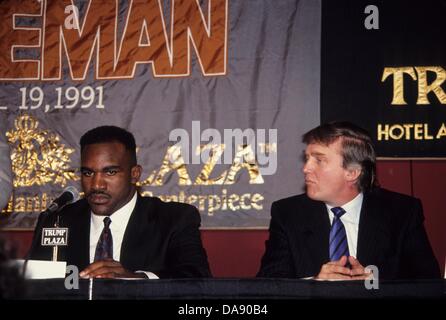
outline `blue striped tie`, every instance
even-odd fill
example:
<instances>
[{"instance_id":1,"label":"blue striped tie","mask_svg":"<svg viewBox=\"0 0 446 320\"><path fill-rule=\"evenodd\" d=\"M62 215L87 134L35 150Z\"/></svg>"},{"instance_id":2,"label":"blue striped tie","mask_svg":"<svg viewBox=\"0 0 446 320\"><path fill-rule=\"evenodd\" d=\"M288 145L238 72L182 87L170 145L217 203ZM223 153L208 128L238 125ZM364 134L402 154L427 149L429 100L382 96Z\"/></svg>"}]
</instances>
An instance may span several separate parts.
<instances>
[{"instance_id":1,"label":"blue striped tie","mask_svg":"<svg viewBox=\"0 0 446 320\"><path fill-rule=\"evenodd\" d=\"M94 262L107 259L113 259L113 241L111 231L109 227L111 223L111 219L109 217L105 217L103 221L104 223L104 227L96 247Z\"/></svg>"},{"instance_id":2,"label":"blue striped tie","mask_svg":"<svg viewBox=\"0 0 446 320\"><path fill-rule=\"evenodd\" d=\"M330 261L335 261L339 260L343 256L349 256L349 252L348 245L345 228L340 218L345 212L344 208L339 207L335 207L330 210L334 213L334 217L330 232L329 245L330 257Z\"/></svg>"}]
</instances>

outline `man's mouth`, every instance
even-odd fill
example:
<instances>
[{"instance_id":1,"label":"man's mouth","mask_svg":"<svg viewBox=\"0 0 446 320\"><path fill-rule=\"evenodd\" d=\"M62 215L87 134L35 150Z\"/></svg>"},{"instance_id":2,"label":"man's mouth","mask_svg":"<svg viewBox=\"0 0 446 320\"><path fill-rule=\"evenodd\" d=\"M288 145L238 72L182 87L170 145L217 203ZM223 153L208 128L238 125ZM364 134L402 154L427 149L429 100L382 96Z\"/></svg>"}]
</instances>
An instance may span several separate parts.
<instances>
[{"instance_id":1,"label":"man's mouth","mask_svg":"<svg viewBox=\"0 0 446 320\"><path fill-rule=\"evenodd\" d=\"M93 193L95 194L90 194L88 197L89 202L97 205L104 204L108 202L110 198L110 196L105 194L101 194Z\"/></svg>"}]
</instances>

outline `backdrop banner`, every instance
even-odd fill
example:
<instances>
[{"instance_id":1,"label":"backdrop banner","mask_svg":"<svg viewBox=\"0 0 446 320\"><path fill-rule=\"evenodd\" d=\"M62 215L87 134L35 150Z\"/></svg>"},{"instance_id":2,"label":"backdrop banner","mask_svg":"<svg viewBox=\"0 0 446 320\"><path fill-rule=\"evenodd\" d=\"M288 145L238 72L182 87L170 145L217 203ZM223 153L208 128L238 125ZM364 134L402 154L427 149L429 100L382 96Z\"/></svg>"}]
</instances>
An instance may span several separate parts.
<instances>
[{"instance_id":1,"label":"backdrop banner","mask_svg":"<svg viewBox=\"0 0 446 320\"><path fill-rule=\"evenodd\" d=\"M266 228L269 223L271 202L303 191L303 178L300 159L304 147L301 141L302 134L319 123L321 1L307 0L256 1L244 0L135 0L131 1L95 0L72 1L66 0L6 0L0 2L0 97L1 133L9 145L13 180L13 193L1 215L1 226L10 229L33 229L37 215L69 184L80 189L80 161L79 138L88 130L101 125L116 125L126 128L136 136L138 162L144 167L139 187L143 195L159 197L163 200L191 203L200 210L203 228Z\"/></svg>"},{"instance_id":2,"label":"backdrop banner","mask_svg":"<svg viewBox=\"0 0 446 320\"><path fill-rule=\"evenodd\" d=\"M349 120L369 130L375 140L378 156L388 158L446 158L446 51L444 14L446 10L446 1L432 0L410 2L400 0L386 1L340 0L323 2L322 22L321 107L321 121Z\"/></svg>"}]
</instances>

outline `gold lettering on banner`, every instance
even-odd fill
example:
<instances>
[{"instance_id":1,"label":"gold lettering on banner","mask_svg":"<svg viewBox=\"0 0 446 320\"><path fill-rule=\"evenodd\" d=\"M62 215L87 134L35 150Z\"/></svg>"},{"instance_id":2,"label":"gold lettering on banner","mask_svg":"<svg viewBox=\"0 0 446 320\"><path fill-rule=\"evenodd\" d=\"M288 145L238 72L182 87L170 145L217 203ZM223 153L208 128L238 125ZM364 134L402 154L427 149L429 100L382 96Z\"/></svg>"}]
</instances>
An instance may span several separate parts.
<instances>
[{"instance_id":1,"label":"gold lettering on banner","mask_svg":"<svg viewBox=\"0 0 446 320\"><path fill-rule=\"evenodd\" d=\"M181 146L172 146L169 147L163 160L162 165L157 175L153 184L156 186L160 186L164 184L164 179L167 173L171 171L176 171L179 178L178 185L182 186L187 185L191 185L192 182L187 171L186 165L183 157L181 153Z\"/></svg>"},{"instance_id":2,"label":"gold lettering on banner","mask_svg":"<svg viewBox=\"0 0 446 320\"><path fill-rule=\"evenodd\" d=\"M228 189L222 189L221 193L205 195L201 194L186 194L183 190L176 194L156 194L152 191L142 191L141 195L145 196L158 197L163 201L168 202L172 201L186 203L197 206L202 213L205 213L209 216L213 216L218 211L223 213L227 211L250 210L260 211L264 208L263 204L264 196L258 193L228 194ZM48 203L54 200L55 196L43 193L42 194L29 196L22 195L16 196L11 196L7 205L0 213L5 215L13 213L27 213L40 212L46 208Z\"/></svg>"},{"instance_id":3,"label":"gold lettering on banner","mask_svg":"<svg viewBox=\"0 0 446 320\"><path fill-rule=\"evenodd\" d=\"M68 148L60 142L59 136L46 130L38 130L39 123L35 118L26 114L21 114L15 120L15 129L6 132L6 136L11 147L11 155L12 169L14 173L14 178L13 183L14 187L27 187L35 185L40 186L49 183L60 184L62 187L66 185L68 180L79 180L79 177L75 174L75 170L70 168L70 156L74 151L74 149Z\"/></svg>"},{"instance_id":4,"label":"gold lettering on banner","mask_svg":"<svg viewBox=\"0 0 446 320\"><path fill-rule=\"evenodd\" d=\"M227 210L227 189L223 189L222 191L221 200L222 198L222 203L221 210Z\"/></svg>"},{"instance_id":5,"label":"gold lettering on banner","mask_svg":"<svg viewBox=\"0 0 446 320\"><path fill-rule=\"evenodd\" d=\"M12 213L13 211L13 196L11 196L5 209L2 210L2 214L4 212L8 213Z\"/></svg>"},{"instance_id":6,"label":"gold lettering on banner","mask_svg":"<svg viewBox=\"0 0 446 320\"><path fill-rule=\"evenodd\" d=\"M211 194L207 195L199 194L194 194L186 195L182 190L179 195L163 195L155 194L151 191L144 191L140 193L143 196L157 197L166 202L173 201L178 201L196 206L202 213L206 212L208 216L214 216L216 211L224 212L227 211L250 210L254 210L259 211L263 210L263 205L262 201L266 199L261 194L257 193L252 194L250 193L246 193L239 195L235 193L229 194L227 189L222 189L220 194Z\"/></svg>"},{"instance_id":7,"label":"gold lettering on banner","mask_svg":"<svg viewBox=\"0 0 446 320\"><path fill-rule=\"evenodd\" d=\"M235 211L239 210L240 206L237 204L239 200L239 196L237 194L233 194L229 196L228 205L228 206L231 211Z\"/></svg>"},{"instance_id":8,"label":"gold lettering on banner","mask_svg":"<svg viewBox=\"0 0 446 320\"><path fill-rule=\"evenodd\" d=\"M218 196L214 195L212 195L208 197L208 211L210 216L212 216L214 212L215 211L219 210L221 207L221 200ZM215 205L214 203L215 200Z\"/></svg>"},{"instance_id":9,"label":"gold lettering on banner","mask_svg":"<svg viewBox=\"0 0 446 320\"><path fill-rule=\"evenodd\" d=\"M230 168L224 171L217 178L210 178L211 174L222 155L225 148L225 144L208 144L197 147L197 152L201 153L207 150L210 150L209 156L205 162L200 172L193 183L188 173L187 166L182 154L181 146L169 146L162 162L161 168L157 171L155 170L150 173L149 177L137 183L137 186L163 186L170 172L176 172L178 176L178 185L182 186L189 185L231 185L235 183L237 175L244 169L249 174L249 184L263 184L264 180L260 172L259 166L256 160L254 151L251 145L237 145L236 152ZM272 152L276 146L272 146L268 151Z\"/></svg>"},{"instance_id":10,"label":"gold lettering on banner","mask_svg":"<svg viewBox=\"0 0 446 320\"><path fill-rule=\"evenodd\" d=\"M274 153L272 152L276 153L277 151L277 143L259 143L260 151L261 152L265 154Z\"/></svg>"},{"instance_id":11,"label":"gold lettering on banner","mask_svg":"<svg viewBox=\"0 0 446 320\"><path fill-rule=\"evenodd\" d=\"M438 131L437 136L436 134L436 139L439 139L443 137L444 136L446 136L446 126L444 122Z\"/></svg>"},{"instance_id":12,"label":"gold lettering on banner","mask_svg":"<svg viewBox=\"0 0 446 320\"><path fill-rule=\"evenodd\" d=\"M207 197L204 195L198 195L198 207L200 211L204 211L205 209L205 202Z\"/></svg>"},{"instance_id":13,"label":"gold lettering on banner","mask_svg":"<svg viewBox=\"0 0 446 320\"><path fill-rule=\"evenodd\" d=\"M199 194L194 194L186 195L184 191L182 191L177 195L159 195L155 194L151 191L145 191L141 192L141 195L146 196L155 196L166 202L173 201L178 201L196 206L202 213L206 212L208 216L213 216L218 211L223 212L227 211L250 210L254 210L259 211L263 210L263 204L264 196L258 193L245 193L241 195L234 193L228 195L227 189L222 189L220 194L211 194L207 195Z\"/></svg>"},{"instance_id":14,"label":"gold lettering on banner","mask_svg":"<svg viewBox=\"0 0 446 320\"><path fill-rule=\"evenodd\" d=\"M15 203L14 208L14 212L18 213L22 213L26 212L26 205L25 207L26 200L25 202L25 197L17 197Z\"/></svg>"},{"instance_id":15,"label":"gold lettering on banner","mask_svg":"<svg viewBox=\"0 0 446 320\"><path fill-rule=\"evenodd\" d=\"M394 105L407 105L406 101L404 99L404 74L410 75L413 80L417 80L417 77L415 73L414 68L410 67L399 67L395 68L389 67L385 67L383 73L381 82L384 82L388 76L393 75L393 98L391 104Z\"/></svg>"},{"instance_id":16,"label":"gold lettering on banner","mask_svg":"<svg viewBox=\"0 0 446 320\"><path fill-rule=\"evenodd\" d=\"M197 146L197 154L200 155L204 151L210 148L210 156L208 160L203 167L200 173L197 177L194 184L197 185L221 185L224 183L227 173L226 169L219 177L213 179L209 178L210 175L218 161L223 153L225 148L225 144L218 144L216 145L209 144Z\"/></svg>"},{"instance_id":17,"label":"gold lettering on banner","mask_svg":"<svg viewBox=\"0 0 446 320\"><path fill-rule=\"evenodd\" d=\"M235 177L239 171L243 168L247 170L250 178L249 183L252 184L263 184L264 182L263 178L261 174L255 158L255 154L250 144L243 146L241 145L237 146L237 151L235 156L231 167L229 170L225 184L233 184L235 181Z\"/></svg>"},{"instance_id":18,"label":"gold lettering on banner","mask_svg":"<svg viewBox=\"0 0 446 320\"><path fill-rule=\"evenodd\" d=\"M384 82L389 76L393 76L393 96L391 104L394 105L406 105L407 103L404 97L404 74L410 75L410 77L418 82L418 96L416 104L419 105L426 105L430 104L428 97L429 92L433 92L441 104L446 104L446 94L441 86L446 81L446 70L439 66L421 66L419 67L385 67L383 73L381 82ZM428 72L435 74L435 79L428 85Z\"/></svg>"},{"instance_id":19,"label":"gold lettering on banner","mask_svg":"<svg viewBox=\"0 0 446 320\"><path fill-rule=\"evenodd\" d=\"M13 194L10 198L7 205L1 212L3 214L9 214L14 212L21 213L27 213L40 212L46 209L49 202L55 199L53 196L49 196L46 192L39 195L29 196L20 195L16 196Z\"/></svg>"},{"instance_id":20,"label":"gold lettering on banner","mask_svg":"<svg viewBox=\"0 0 446 320\"><path fill-rule=\"evenodd\" d=\"M439 100L441 104L446 104L446 95L441 86L446 79L446 71L441 67L431 66L433 67L415 67L418 74L418 96L417 105L425 105L429 104L429 99L428 101L427 95L429 92L433 92ZM427 71L435 73L436 78L429 86L427 83Z\"/></svg>"},{"instance_id":21,"label":"gold lettering on banner","mask_svg":"<svg viewBox=\"0 0 446 320\"><path fill-rule=\"evenodd\" d=\"M391 124L393 125L385 124L378 124L377 129L377 141L388 140L433 140L434 136L429 133L429 124L425 123L418 123L414 124ZM438 139L441 135L437 134L435 138ZM442 129L444 125L443 123Z\"/></svg>"},{"instance_id":22,"label":"gold lettering on banner","mask_svg":"<svg viewBox=\"0 0 446 320\"><path fill-rule=\"evenodd\" d=\"M259 203L260 202L264 200L264 197L260 194L257 193L252 196L251 201L252 208L256 210L263 210L263 204Z\"/></svg>"},{"instance_id":23,"label":"gold lettering on banner","mask_svg":"<svg viewBox=\"0 0 446 320\"><path fill-rule=\"evenodd\" d=\"M199 198L195 195L190 195L185 202L190 204L194 204L197 200Z\"/></svg>"}]
</instances>

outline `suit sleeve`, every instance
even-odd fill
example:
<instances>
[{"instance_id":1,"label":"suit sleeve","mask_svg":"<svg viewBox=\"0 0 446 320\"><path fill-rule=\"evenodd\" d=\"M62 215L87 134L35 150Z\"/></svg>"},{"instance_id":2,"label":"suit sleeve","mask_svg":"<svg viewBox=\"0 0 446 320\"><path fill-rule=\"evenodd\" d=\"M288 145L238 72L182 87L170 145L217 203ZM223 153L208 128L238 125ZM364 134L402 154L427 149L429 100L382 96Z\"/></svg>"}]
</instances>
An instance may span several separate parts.
<instances>
[{"instance_id":1,"label":"suit sleeve","mask_svg":"<svg viewBox=\"0 0 446 320\"><path fill-rule=\"evenodd\" d=\"M169 241L166 264L166 268L157 274L162 278L194 278L211 277L207 256L206 252L202 244L199 227L201 222L200 216L196 208L192 206L187 206L180 216L180 221L177 222L178 228L175 229Z\"/></svg>"},{"instance_id":2,"label":"suit sleeve","mask_svg":"<svg viewBox=\"0 0 446 320\"><path fill-rule=\"evenodd\" d=\"M271 210L271 220L269 230L269 238L265 244L266 248L257 277L272 278L294 278L296 275L293 265L290 245L284 228L286 221L282 221L281 215L279 213L279 206L273 202Z\"/></svg>"},{"instance_id":3,"label":"suit sleeve","mask_svg":"<svg viewBox=\"0 0 446 320\"><path fill-rule=\"evenodd\" d=\"M401 265L402 268L401 273L405 278L440 278L440 269L431 247L430 243L423 224L424 220L423 211L421 203L417 198L411 209L407 230L403 242L403 257Z\"/></svg>"}]
</instances>

